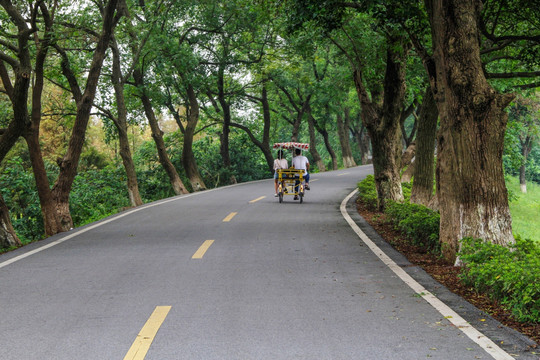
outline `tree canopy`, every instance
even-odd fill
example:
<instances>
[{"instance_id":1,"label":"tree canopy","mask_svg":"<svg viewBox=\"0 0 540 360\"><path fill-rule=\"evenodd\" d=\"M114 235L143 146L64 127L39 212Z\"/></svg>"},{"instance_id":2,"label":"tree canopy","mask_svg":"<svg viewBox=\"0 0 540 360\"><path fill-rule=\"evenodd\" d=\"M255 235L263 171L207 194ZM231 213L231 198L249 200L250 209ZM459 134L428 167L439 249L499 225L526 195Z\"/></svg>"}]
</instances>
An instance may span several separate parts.
<instances>
[{"instance_id":1,"label":"tree canopy","mask_svg":"<svg viewBox=\"0 0 540 360\"><path fill-rule=\"evenodd\" d=\"M441 246L446 257L453 258L463 236L481 237L496 244L513 242L503 171L521 176L522 181L540 181L537 90L540 85L540 20L537 1L388 1L288 0L284 2L235 0L229 1L113 0L82 1L76 8L68 1L49 0L18 2L0 0L0 166L3 172L0 205L0 218L8 232L0 236L2 247L60 232L124 208L171 195L270 176L273 163L272 142L309 141L312 171L323 171L373 162L379 207L384 208L390 201L403 201L402 174L408 166L413 182L413 199L441 211ZM99 184L106 184L111 196L92 198L92 211L81 208L82 197ZM30 229L23 229L18 219L32 219ZM17 190L24 182L32 185L26 194Z\"/></svg>"}]
</instances>

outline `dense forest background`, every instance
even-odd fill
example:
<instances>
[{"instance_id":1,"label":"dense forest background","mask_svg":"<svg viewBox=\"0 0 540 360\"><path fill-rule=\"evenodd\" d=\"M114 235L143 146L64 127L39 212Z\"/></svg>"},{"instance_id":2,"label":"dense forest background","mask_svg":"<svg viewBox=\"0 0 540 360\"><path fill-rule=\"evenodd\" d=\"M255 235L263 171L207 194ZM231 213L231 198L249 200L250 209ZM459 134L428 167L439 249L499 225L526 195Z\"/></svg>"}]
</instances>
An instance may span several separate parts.
<instances>
[{"instance_id":1,"label":"dense forest background","mask_svg":"<svg viewBox=\"0 0 540 360\"><path fill-rule=\"evenodd\" d=\"M0 213L2 221L1 248L15 246L92 222L126 208L167 197L235 183L272 177L273 142L296 141L310 143L308 156L314 173L373 162L379 207L384 208L388 202L403 199L401 182L412 182L412 200L441 212L441 241L445 257L454 258L458 241L465 236L481 237L496 243L508 243L512 237L508 204L516 195L507 191L503 176L517 176L524 194L530 181L540 184L540 97L538 91L540 72L540 19L535 2L521 1L447 2L386 1L240 1L97 0L79 2L75 8L70 1L33 1L15 2L0 0Z\"/></svg>"}]
</instances>

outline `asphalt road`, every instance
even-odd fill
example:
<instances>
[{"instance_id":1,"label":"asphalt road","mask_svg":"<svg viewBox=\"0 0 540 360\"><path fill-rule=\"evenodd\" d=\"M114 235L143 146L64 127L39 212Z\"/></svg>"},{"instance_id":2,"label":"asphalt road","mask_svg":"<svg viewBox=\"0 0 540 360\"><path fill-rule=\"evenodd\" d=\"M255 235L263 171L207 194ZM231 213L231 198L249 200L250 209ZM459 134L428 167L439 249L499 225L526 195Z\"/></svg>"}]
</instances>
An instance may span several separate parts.
<instances>
[{"instance_id":1,"label":"asphalt road","mask_svg":"<svg viewBox=\"0 0 540 360\"><path fill-rule=\"evenodd\" d=\"M495 322L443 288L384 244L355 212L351 200L346 208L352 219L381 250L368 246L342 215L340 204L354 190L356 183L373 170L368 166L314 175L303 205L287 196L281 205L273 195L273 180L258 181L169 199L140 207L65 234L61 234L0 256L0 360L65 359L144 359L408 359L538 359L537 355L523 352L528 340ZM442 312L429 302L431 292L461 315L482 333L470 335L453 321L460 316ZM416 291L399 276L400 268L425 287ZM384 251L395 264L394 269L379 258ZM480 340L475 337L488 340L488 350Z\"/></svg>"}]
</instances>

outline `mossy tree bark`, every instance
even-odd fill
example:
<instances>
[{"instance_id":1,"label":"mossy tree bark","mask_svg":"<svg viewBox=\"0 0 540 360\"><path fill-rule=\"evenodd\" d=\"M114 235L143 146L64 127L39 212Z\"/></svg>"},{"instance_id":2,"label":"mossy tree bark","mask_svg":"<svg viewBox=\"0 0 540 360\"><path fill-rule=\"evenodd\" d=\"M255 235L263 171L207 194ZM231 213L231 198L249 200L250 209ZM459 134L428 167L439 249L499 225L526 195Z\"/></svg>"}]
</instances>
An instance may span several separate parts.
<instances>
[{"instance_id":1,"label":"mossy tree bark","mask_svg":"<svg viewBox=\"0 0 540 360\"><path fill-rule=\"evenodd\" d=\"M439 110L441 127L438 136L437 192L441 217L440 236L444 258L455 261L460 239L467 237L481 238L492 243L506 245L514 241L502 163L503 145L507 119L506 108L514 96L510 94L500 95L488 83L484 75L480 53L478 21L481 10L481 2L464 0L435 0L426 2L432 30L433 58L436 71L430 74L430 79Z\"/></svg>"},{"instance_id":2,"label":"mossy tree bark","mask_svg":"<svg viewBox=\"0 0 540 360\"><path fill-rule=\"evenodd\" d=\"M374 174L378 196L378 208L383 211L388 201L403 201L400 171L402 148L402 134L400 125L401 113L405 96L405 79L407 51L408 47L404 38L396 36L388 38L386 69L384 83L384 95L380 101L374 93L370 97L363 81L361 68L356 68L354 72L354 80L358 96L362 106L362 120L368 131L373 150L373 158Z\"/></svg>"},{"instance_id":3,"label":"mossy tree bark","mask_svg":"<svg viewBox=\"0 0 540 360\"><path fill-rule=\"evenodd\" d=\"M430 87L425 93L423 102L418 117L418 126L416 144L415 166L413 184L411 192L411 202L423 205L432 208L437 208L435 199L434 188L435 162L435 153L436 135L438 116L438 110Z\"/></svg>"}]
</instances>

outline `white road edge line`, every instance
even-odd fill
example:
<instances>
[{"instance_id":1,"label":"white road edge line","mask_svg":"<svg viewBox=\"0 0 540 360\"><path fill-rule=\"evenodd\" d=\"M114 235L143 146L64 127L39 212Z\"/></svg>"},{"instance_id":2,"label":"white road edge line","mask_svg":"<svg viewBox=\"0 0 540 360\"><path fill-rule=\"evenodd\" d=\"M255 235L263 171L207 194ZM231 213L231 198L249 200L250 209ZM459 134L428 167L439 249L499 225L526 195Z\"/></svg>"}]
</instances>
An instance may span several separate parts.
<instances>
[{"instance_id":1,"label":"white road edge line","mask_svg":"<svg viewBox=\"0 0 540 360\"><path fill-rule=\"evenodd\" d=\"M507 353L491 340L471 325L464 319L415 280L390 258L360 229L347 212L346 207L347 202L357 193L358 189L354 189L341 203L340 208L342 215L359 237L381 261L387 265L396 275L439 312L443 316L488 353L496 360L511 360L515 359Z\"/></svg>"}]
</instances>

